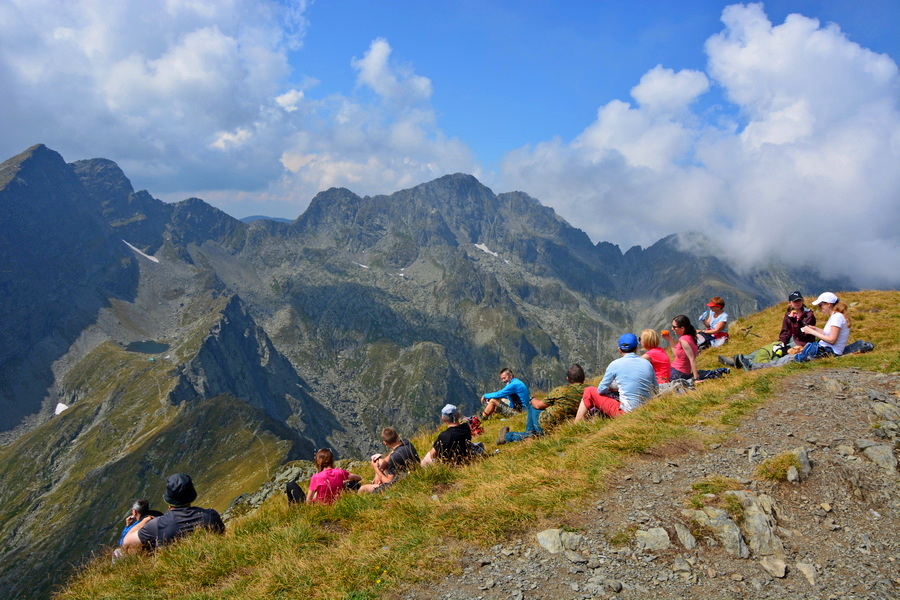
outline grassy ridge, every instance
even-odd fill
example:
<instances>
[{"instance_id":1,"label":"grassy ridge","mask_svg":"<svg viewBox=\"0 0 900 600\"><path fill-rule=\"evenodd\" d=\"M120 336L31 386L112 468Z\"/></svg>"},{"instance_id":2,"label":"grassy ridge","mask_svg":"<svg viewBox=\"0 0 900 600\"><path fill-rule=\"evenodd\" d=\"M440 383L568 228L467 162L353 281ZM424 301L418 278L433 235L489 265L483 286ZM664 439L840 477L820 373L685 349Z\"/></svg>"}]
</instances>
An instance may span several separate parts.
<instances>
[{"instance_id":1,"label":"grassy ridge","mask_svg":"<svg viewBox=\"0 0 900 600\"><path fill-rule=\"evenodd\" d=\"M453 469L441 466L420 470L381 496L345 496L332 507L309 506L288 507L282 498L273 498L255 513L231 521L226 537L198 534L150 556L132 556L115 565L102 556L73 578L56 597L67 600L190 598L288 598L355 599L375 598L403 583L433 578L457 570L460 551L471 544L489 546L526 528L565 524L567 515L585 506L603 487L607 475L630 456L676 440L703 445L724 437L744 414L767 400L777 389L779 379L801 370L838 366L885 372L900 371L900 292L858 292L843 297L850 304L851 340L865 339L877 345L872 353L749 373L737 372L724 379L701 383L693 394L660 397L637 412L618 419L566 425L544 438L503 446L500 453L474 465ZM727 353L748 352L777 338L784 304L733 323ZM484 439L490 452L500 426L511 423L514 430L524 428L524 416L506 422L489 421ZM420 453L426 451L436 434L429 432L413 439ZM701 368L717 366L714 349L701 355ZM742 337L741 330L749 326L762 337Z\"/></svg>"}]
</instances>

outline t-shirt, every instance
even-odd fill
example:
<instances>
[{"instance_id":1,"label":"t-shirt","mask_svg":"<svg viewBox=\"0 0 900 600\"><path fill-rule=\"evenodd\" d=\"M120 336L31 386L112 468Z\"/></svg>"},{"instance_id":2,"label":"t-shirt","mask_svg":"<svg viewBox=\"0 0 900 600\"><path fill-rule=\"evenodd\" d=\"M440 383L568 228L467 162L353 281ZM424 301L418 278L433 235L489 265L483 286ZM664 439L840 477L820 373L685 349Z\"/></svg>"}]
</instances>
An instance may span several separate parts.
<instances>
[{"instance_id":1,"label":"t-shirt","mask_svg":"<svg viewBox=\"0 0 900 600\"><path fill-rule=\"evenodd\" d=\"M696 342L691 336L686 335L682 335L674 345L673 351L675 355L675 360L671 363L672 368L682 373L690 375L692 372L690 364L681 343L682 340L686 340L694 353L695 361L699 351Z\"/></svg>"},{"instance_id":2,"label":"t-shirt","mask_svg":"<svg viewBox=\"0 0 900 600\"><path fill-rule=\"evenodd\" d=\"M343 490L343 484L349 477L350 473L343 469L333 468L327 468L313 475L310 482L309 489L310 494L316 490L317 494L313 502L325 504L331 504Z\"/></svg>"},{"instance_id":3,"label":"t-shirt","mask_svg":"<svg viewBox=\"0 0 900 600\"><path fill-rule=\"evenodd\" d=\"M671 362L667 353L661 348L657 347L646 351L643 356L650 362L654 370L656 379L658 383L666 383L670 381Z\"/></svg>"},{"instance_id":4,"label":"t-shirt","mask_svg":"<svg viewBox=\"0 0 900 600\"><path fill-rule=\"evenodd\" d=\"M396 475L412 470L420 464L420 459L415 447L411 444L409 440L401 440L400 445L394 449L387 458L387 462L384 469L385 474Z\"/></svg>"},{"instance_id":5,"label":"t-shirt","mask_svg":"<svg viewBox=\"0 0 900 600\"><path fill-rule=\"evenodd\" d=\"M225 527L218 512L213 509L189 506L185 507L172 508L165 514L146 523L138 532L139 541L154 548L168 543L179 537L199 528L207 528L219 533L225 533Z\"/></svg>"},{"instance_id":6,"label":"t-shirt","mask_svg":"<svg viewBox=\"0 0 900 600\"><path fill-rule=\"evenodd\" d=\"M541 412L539 418L539 426L546 431L551 429L560 423L576 415L584 393L585 384L581 383L563 385L553 389L543 400L549 406Z\"/></svg>"},{"instance_id":7,"label":"t-shirt","mask_svg":"<svg viewBox=\"0 0 900 600\"><path fill-rule=\"evenodd\" d=\"M819 346L831 348L836 355L841 355L845 348L849 339L850 331L849 324L843 314L838 312L833 312L830 316L823 330L829 334L829 327L838 327L840 331L834 344L830 344L822 340L818 341Z\"/></svg>"},{"instance_id":8,"label":"t-shirt","mask_svg":"<svg viewBox=\"0 0 900 600\"><path fill-rule=\"evenodd\" d=\"M451 426L440 433L433 447L436 451L435 459L447 462L456 463L463 462L470 457L469 443L471 440L471 430L468 423L462 423L457 425Z\"/></svg>"},{"instance_id":9,"label":"t-shirt","mask_svg":"<svg viewBox=\"0 0 900 600\"><path fill-rule=\"evenodd\" d=\"M708 329L714 329L720 322L724 322L725 324L724 328L716 334L717 337L725 335L728 330L728 321L729 317L728 314L723 311L717 316L713 316L712 310L706 310L700 317L700 323L702 324L707 318L710 319Z\"/></svg>"},{"instance_id":10,"label":"t-shirt","mask_svg":"<svg viewBox=\"0 0 900 600\"><path fill-rule=\"evenodd\" d=\"M598 387L599 392L603 394L607 392L611 383L615 380L618 386L620 408L625 412L630 412L657 394L658 390L655 373L651 364L634 353L627 353L609 364Z\"/></svg>"}]
</instances>

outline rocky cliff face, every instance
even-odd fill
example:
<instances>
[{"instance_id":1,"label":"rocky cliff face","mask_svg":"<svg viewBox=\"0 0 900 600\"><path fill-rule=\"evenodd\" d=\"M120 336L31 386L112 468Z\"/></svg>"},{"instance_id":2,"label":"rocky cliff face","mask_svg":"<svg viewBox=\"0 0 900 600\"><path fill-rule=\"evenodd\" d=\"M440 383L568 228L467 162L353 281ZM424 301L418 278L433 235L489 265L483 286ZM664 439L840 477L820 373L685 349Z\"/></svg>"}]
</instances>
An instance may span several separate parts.
<instances>
[{"instance_id":1,"label":"rocky cliff face","mask_svg":"<svg viewBox=\"0 0 900 600\"><path fill-rule=\"evenodd\" d=\"M100 310L113 299L133 300L137 284L137 270L132 255L112 236L110 226L93 206L88 193L59 155L43 146L36 146L0 164L0 288L3 334L0 338L0 431L11 430L35 415L47 416L55 403L45 401L45 393L54 380L49 366L64 353L82 330L92 323Z\"/></svg>"}]
</instances>

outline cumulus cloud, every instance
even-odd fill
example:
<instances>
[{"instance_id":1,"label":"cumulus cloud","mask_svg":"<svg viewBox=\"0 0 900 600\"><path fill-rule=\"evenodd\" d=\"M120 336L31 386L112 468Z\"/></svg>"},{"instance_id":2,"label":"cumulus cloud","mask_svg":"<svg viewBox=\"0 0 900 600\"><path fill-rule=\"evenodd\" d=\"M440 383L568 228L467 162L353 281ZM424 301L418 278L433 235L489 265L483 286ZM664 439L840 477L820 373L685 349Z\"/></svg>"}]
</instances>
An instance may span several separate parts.
<instances>
[{"instance_id":1,"label":"cumulus cloud","mask_svg":"<svg viewBox=\"0 0 900 600\"><path fill-rule=\"evenodd\" d=\"M706 40L707 73L671 70L658 66L645 74L631 92L635 104L614 100L599 108L596 120L571 142L555 139L513 151L505 158L502 171L504 189L522 189L556 208L562 216L586 229L593 239L648 245L668 233L700 230L711 236L736 260L747 266L775 259L818 268L826 275L854 277L859 285L897 286L900 282L900 169L900 115L897 92L900 79L895 61L851 42L837 26L792 13L781 25L772 25L760 4L728 6L722 13L723 30ZM713 124L692 109L692 103L712 86L720 87L727 102Z\"/></svg>"},{"instance_id":2,"label":"cumulus cloud","mask_svg":"<svg viewBox=\"0 0 900 600\"><path fill-rule=\"evenodd\" d=\"M480 172L465 144L442 134L430 103L433 84L409 65L394 59L388 39L376 38L357 59L348 48L347 68L356 72L356 88L347 93L316 97L317 74L292 72L291 55L301 49L306 27L307 0L143 0L111 3L104 0L11 0L0 4L0 127L0 151L7 157L41 141L71 160L100 156L115 160L136 184L169 201L197 195L238 216L253 212L297 216L316 193L331 186L346 186L361 194L388 193L453 171Z\"/></svg>"},{"instance_id":3,"label":"cumulus cloud","mask_svg":"<svg viewBox=\"0 0 900 600\"><path fill-rule=\"evenodd\" d=\"M356 88L370 92L374 99L362 100L344 96L328 98L312 105L316 118L307 120L307 126L291 135L280 159L287 171L276 186L282 190L297 189L316 191L333 187L347 187L359 194L389 193L433 179L449 172L462 171L479 175L479 169L466 145L460 141L446 137L438 126L434 111L429 102L432 92L430 79L416 74L410 67L390 61L392 49L387 40L379 38L372 42L362 58L352 60L351 65L357 71Z\"/></svg>"},{"instance_id":4,"label":"cumulus cloud","mask_svg":"<svg viewBox=\"0 0 900 600\"><path fill-rule=\"evenodd\" d=\"M244 189L258 187L281 172L276 144L285 111L272 110L290 72L287 52L298 47L304 31L304 1L218 0L108 2L101 0L11 0L0 5L0 117L4 135L1 144L6 157L40 141L61 152L69 160L99 156L115 159L133 179L157 193L192 188L202 181Z\"/></svg>"}]
</instances>

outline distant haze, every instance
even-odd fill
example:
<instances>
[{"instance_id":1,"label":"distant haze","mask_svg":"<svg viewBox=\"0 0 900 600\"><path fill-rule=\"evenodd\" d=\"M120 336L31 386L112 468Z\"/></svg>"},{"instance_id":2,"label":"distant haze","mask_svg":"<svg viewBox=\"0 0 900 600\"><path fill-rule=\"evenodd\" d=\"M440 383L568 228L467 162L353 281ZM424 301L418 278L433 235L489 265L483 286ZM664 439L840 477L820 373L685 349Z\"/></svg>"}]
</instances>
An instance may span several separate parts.
<instances>
[{"instance_id":1,"label":"distant haze","mask_svg":"<svg viewBox=\"0 0 900 600\"><path fill-rule=\"evenodd\" d=\"M454 172L472 173L496 192L523 190L587 232L593 241L646 246L668 234L701 230L747 268L776 258L790 265L816 267L826 276L851 276L859 286L900 287L900 121L896 31L900 4L875 0L865 3L772 1L762 5L698 1L688 11L674 3L635 3L629 9L602 2L540 3L341 3L262 0L110 3L97 0L7 1L0 8L0 157L8 157L43 142L71 160L101 156L114 160L142 187L170 202L195 195L233 215L263 214L295 220L320 190L342 186L362 195L389 193ZM467 47L447 42L465 37Z\"/></svg>"}]
</instances>

